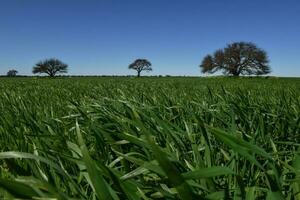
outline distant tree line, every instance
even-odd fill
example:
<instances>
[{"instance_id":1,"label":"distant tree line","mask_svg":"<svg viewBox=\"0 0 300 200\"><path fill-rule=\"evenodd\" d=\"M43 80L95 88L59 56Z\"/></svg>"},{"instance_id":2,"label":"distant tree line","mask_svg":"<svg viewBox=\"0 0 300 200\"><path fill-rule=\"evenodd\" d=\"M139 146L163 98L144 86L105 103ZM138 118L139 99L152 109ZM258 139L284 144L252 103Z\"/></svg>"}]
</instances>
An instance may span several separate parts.
<instances>
[{"instance_id":1,"label":"distant tree line","mask_svg":"<svg viewBox=\"0 0 300 200\"><path fill-rule=\"evenodd\" d=\"M248 42L234 42L236 43L228 44L225 48L217 50L212 54L206 55L199 66L203 74L204 73L212 74L219 71L226 75L236 76L245 75L264 75L270 73L271 71L267 54L265 51L259 48L255 44ZM55 58L46 59L39 62L33 67L32 74L45 74L51 77L54 77L60 74L68 73L68 65L60 60ZM129 65L128 68L137 71L137 77L140 77L143 71L152 71L152 65L150 61L146 59L139 58ZM7 77L13 77L17 76L18 70L12 69L7 72Z\"/></svg>"}]
</instances>

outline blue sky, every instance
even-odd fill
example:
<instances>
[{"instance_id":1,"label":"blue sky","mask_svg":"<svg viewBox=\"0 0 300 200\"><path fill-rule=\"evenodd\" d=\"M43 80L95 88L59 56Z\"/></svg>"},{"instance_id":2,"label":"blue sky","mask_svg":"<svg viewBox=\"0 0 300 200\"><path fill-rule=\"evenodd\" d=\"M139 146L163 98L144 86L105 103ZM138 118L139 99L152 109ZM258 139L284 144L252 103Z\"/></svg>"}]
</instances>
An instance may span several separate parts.
<instances>
[{"instance_id":1,"label":"blue sky","mask_svg":"<svg viewBox=\"0 0 300 200\"><path fill-rule=\"evenodd\" d=\"M251 41L268 52L272 69L272 75L285 76L300 76L300 0L172 0L2 0L0 4L0 74L5 74L9 69L14 68L22 74L30 75L33 65L38 61L45 58L56 57L69 64L69 74L94 74L119 75L136 74L128 69L128 65L136 58L147 58L152 62L154 71L148 74L153 75L161 74L201 76L200 70L198 66L205 55L234 41Z\"/></svg>"}]
</instances>

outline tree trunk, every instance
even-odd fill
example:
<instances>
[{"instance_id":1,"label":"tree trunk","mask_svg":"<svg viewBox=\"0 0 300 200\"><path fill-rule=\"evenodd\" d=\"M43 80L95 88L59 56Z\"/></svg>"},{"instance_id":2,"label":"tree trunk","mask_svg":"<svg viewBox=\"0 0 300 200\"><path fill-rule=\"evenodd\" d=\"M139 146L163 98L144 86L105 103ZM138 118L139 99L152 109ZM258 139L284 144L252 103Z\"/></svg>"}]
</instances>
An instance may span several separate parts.
<instances>
[{"instance_id":1,"label":"tree trunk","mask_svg":"<svg viewBox=\"0 0 300 200\"><path fill-rule=\"evenodd\" d=\"M234 77L238 77L240 74L240 72L236 71L237 72L233 72L232 74Z\"/></svg>"},{"instance_id":2,"label":"tree trunk","mask_svg":"<svg viewBox=\"0 0 300 200\"><path fill-rule=\"evenodd\" d=\"M141 71L138 71L137 73L137 77L141 77L140 76Z\"/></svg>"}]
</instances>

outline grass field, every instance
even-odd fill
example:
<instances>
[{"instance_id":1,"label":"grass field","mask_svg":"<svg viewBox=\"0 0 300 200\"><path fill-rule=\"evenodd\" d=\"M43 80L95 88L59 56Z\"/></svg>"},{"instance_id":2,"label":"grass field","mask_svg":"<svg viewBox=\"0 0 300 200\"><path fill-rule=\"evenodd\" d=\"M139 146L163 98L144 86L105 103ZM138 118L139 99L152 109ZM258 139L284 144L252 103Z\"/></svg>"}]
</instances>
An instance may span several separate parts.
<instances>
[{"instance_id":1,"label":"grass field","mask_svg":"<svg viewBox=\"0 0 300 200\"><path fill-rule=\"evenodd\" d=\"M41 199L132 199L292 199L300 199L300 79L276 78L267 79L261 78L83 78L62 78L50 79L18 78L12 79L0 78L0 198Z\"/></svg>"}]
</instances>

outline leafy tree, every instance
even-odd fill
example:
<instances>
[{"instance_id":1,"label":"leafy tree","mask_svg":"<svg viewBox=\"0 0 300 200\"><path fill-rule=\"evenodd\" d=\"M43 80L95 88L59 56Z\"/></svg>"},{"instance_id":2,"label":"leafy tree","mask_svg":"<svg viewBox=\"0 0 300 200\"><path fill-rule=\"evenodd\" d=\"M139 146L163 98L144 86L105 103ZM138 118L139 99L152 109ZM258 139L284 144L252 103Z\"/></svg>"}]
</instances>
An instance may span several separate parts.
<instances>
[{"instance_id":1,"label":"leafy tree","mask_svg":"<svg viewBox=\"0 0 300 200\"><path fill-rule=\"evenodd\" d=\"M67 73L67 71L68 65L57 59L53 58L49 59L47 59L39 62L33 67L33 71L32 71L34 74L39 73L45 73L49 75L50 77L54 77L56 74L61 73Z\"/></svg>"},{"instance_id":2,"label":"leafy tree","mask_svg":"<svg viewBox=\"0 0 300 200\"><path fill-rule=\"evenodd\" d=\"M200 66L202 73L214 73L217 71L222 71L224 74L236 76L243 75L261 75L270 73L270 68L268 64L269 62L267 55L265 51L259 48L253 43L241 42L238 42L227 45L224 49L217 50L213 55L207 55L203 60Z\"/></svg>"},{"instance_id":3,"label":"leafy tree","mask_svg":"<svg viewBox=\"0 0 300 200\"><path fill-rule=\"evenodd\" d=\"M146 59L136 59L134 62L129 65L129 69L132 69L137 71L137 77L140 77L141 72L144 71L152 71L151 65L153 65Z\"/></svg>"},{"instance_id":4,"label":"leafy tree","mask_svg":"<svg viewBox=\"0 0 300 200\"><path fill-rule=\"evenodd\" d=\"M12 69L13 70L9 70L7 73L7 76L10 77L15 77L17 75L18 71L14 69Z\"/></svg>"}]
</instances>

